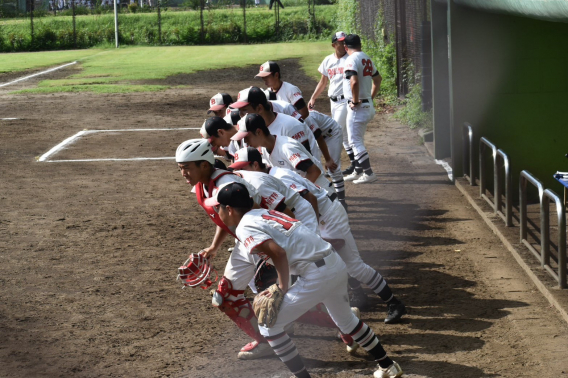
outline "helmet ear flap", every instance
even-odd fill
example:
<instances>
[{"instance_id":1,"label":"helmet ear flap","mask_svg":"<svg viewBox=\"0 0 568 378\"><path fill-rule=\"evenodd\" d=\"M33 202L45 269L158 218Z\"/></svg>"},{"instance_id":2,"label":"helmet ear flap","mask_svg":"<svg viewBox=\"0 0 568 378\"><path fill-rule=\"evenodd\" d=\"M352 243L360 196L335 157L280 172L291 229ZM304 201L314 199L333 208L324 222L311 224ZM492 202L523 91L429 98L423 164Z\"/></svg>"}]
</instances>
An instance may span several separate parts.
<instances>
[{"instance_id":1,"label":"helmet ear flap","mask_svg":"<svg viewBox=\"0 0 568 378\"><path fill-rule=\"evenodd\" d=\"M182 266L178 268L178 275L177 279L183 282L183 288L188 287L195 287L199 286L204 289L208 289L212 284L218 280L218 276L216 270L211 267L209 259L206 258L199 254L193 253L189 257Z\"/></svg>"}]
</instances>

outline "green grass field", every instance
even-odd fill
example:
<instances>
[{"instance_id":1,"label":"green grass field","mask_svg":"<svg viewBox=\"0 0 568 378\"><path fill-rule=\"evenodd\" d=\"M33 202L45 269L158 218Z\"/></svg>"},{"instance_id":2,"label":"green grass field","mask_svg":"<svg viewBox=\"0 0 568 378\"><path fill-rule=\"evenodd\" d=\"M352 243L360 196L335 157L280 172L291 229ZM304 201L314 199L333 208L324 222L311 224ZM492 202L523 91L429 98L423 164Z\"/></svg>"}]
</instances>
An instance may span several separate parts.
<instances>
[{"instance_id":1,"label":"green grass field","mask_svg":"<svg viewBox=\"0 0 568 378\"><path fill-rule=\"evenodd\" d=\"M102 50L98 49L55 52L0 54L0 65L4 72L20 71L62 64L71 61L78 60L82 68L81 72L67 79L42 81L37 88L20 91L13 93L40 93L89 91L103 93L151 91L166 89L168 86L156 85L145 85L136 82L141 80L160 79L177 74L244 66L254 64L260 65L267 60L280 60L288 58L299 58L303 71L318 80L317 68L324 57L330 53L330 45L326 42L301 42L297 43L288 43L253 45L145 47L132 47Z\"/></svg>"}]
</instances>

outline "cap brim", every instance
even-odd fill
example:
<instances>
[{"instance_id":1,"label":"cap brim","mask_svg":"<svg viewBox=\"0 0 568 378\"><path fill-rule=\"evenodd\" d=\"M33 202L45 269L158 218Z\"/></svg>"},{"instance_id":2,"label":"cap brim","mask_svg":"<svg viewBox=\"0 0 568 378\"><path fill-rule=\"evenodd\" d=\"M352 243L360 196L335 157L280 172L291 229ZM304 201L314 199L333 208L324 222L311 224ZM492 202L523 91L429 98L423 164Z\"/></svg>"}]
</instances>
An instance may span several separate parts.
<instances>
[{"instance_id":1,"label":"cap brim","mask_svg":"<svg viewBox=\"0 0 568 378\"><path fill-rule=\"evenodd\" d=\"M231 108L238 109L246 106L249 105L249 102L240 101L238 102L232 103L230 106Z\"/></svg>"},{"instance_id":2,"label":"cap brim","mask_svg":"<svg viewBox=\"0 0 568 378\"><path fill-rule=\"evenodd\" d=\"M271 75L271 72L267 72L263 71L264 72L259 72L256 76L255 74L255 78L258 77L265 77Z\"/></svg>"},{"instance_id":3,"label":"cap brim","mask_svg":"<svg viewBox=\"0 0 568 378\"><path fill-rule=\"evenodd\" d=\"M251 163L247 161L238 161L240 162L236 162L230 165L229 168L231 168L235 170L238 170L244 167L245 167Z\"/></svg>"},{"instance_id":4,"label":"cap brim","mask_svg":"<svg viewBox=\"0 0 568 378\"><path fill-rule=\"evenodd\" d=\"M215 111L220 110L226 105L213 105L215 106L212 106L207 110L211 111Z\"/></svg>"},{"instance_id":5,"label":"cap brim","mask_svg":"<svg viewBox=\"0 0 568 378\"><path fill-rule=\"evenodd\" d=\"M232 138L231 136L231 140L238 141L243 139L249 132L245 131L240 131L235 134Z\"/></svg>"},{"instance_id":6,"label":"cap brim","mask_svg":"<svg viewBox=\"0 0 568 378\"><path fill-rule=\"evenodd\" d=\"M218 202L216 197L213 197L205 199L204 204L205 206L212 207L219 205L219 202Z\"/></svg>"}]
</instances>

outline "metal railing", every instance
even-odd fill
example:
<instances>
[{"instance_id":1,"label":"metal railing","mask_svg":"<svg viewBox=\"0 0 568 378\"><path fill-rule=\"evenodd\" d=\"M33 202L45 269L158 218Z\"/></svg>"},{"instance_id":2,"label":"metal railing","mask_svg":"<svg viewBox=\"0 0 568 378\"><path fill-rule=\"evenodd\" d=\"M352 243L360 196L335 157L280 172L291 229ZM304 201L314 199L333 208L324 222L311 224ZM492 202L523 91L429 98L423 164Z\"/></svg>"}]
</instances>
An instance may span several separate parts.
<instances>
[{"instance_id":1,"label":"metal railing","mask_svg":"<svg viewBox=\"0 0 568 378\"><path fill-rule=\"evenodd\" d=\"M538 189L539 195L539 203L542 204L544 189L542 183L526 170L523 170L520 175L519 192L520 190L520 204L519 208L520 214L520 240L537 258L543 264L544 264L541 253L540 253L527 241L527 183L530 182ZM541 235L541 251L544 250L545 239L542 234L545 228L543 212L543 207L540 205Z\"/></svg>"},{"instance_id":2,"label":"metal railing","mask_svg":"<svg viewBox=\"0 0 568 378\"><path fill-rule=\"evenodd\" d=\"M470 123L465 122L462 129L463 151L464 156L463 163L463 169L464 175L468 180L471 186L475 186L474 158L473 139L473 128ZM468 174L465 173L468 172Z\"/></svg>"},{"instance_id":3,"label":"metal railing","mask_svg":"<svg viewBox=\"0 0 568 378\"><path fill-rule=\"evenodd\" d=\"M507 227L513 226L512 219L513 207L512 200L512 181L510 160L507 154L500 149L497 152L497 156L495 162L495 167L497 187L495 200L496 204L496 213L504 220ZM504 176L505 196L505 211L503 214L501 199L503 192L503 188L501 184L502 172L499 168L500 159L503 163L505 178Z\"/></svg>"},{"instance_id":4,"label":"metal railing","mask_svg":"<svg viewBox=\"0 0 568 378\"><path fill-rule=\"evenodd\" d=\"M561 289L566 287L566 230L565 207L558 195L547 188L543 194L541 205L541 214L543 218L542 224L541 237L543 241L541 249L542 259L541 264L558 282ZM550 200L554 201L556 205L558 228L558 256L557 261L558 270L557 274L550 265L550 240L549 207Z\"/></svg>"},{"instance_id":5,"label":"metal railing","mask_svg":"<svg viewBox=\"0 0 568 378\"><path fill-rule=\"evenodd\" d=\"M479 144L479 172L480 192L480 196L487 201L489 205L493 207L496 214L497 212L497 203L500 202L500 195L498 198L498 184L499 186L497 163L497 147L484 137L481 137ZM493 160L494 176L493 201L485 194L487 183L487 179L486 175L484 171L484 166L485 152L488 146L492 151Z\"/></svg>"}]
</instances>

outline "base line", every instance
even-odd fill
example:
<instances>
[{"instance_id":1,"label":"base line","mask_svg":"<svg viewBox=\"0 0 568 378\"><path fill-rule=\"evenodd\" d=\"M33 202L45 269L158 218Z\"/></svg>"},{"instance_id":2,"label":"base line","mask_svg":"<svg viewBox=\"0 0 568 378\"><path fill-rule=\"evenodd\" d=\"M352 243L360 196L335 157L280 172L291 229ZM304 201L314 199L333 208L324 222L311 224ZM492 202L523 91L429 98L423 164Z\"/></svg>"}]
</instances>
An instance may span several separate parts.
<instances>
[{"instance_id":1,"label":"base line","mask_svg":"<svg viewBox=\"0 0 568 378\"><path fill-rule=\"evenodd\" d=\"M172 156L173 157L166 157L146 158L142 157L138 158L111 158L89 159L83 159L61 160L50 160L46 161L47 163L58 162L56 163L65 162L87 162L110 161L133 161L156 160L172 160L176 158Z\"/></svg>"},{"instance_id":2,"label":"base line","mask_svg":"<svg viewBox=\"0 0 568 378\"><path fill-rule=\"evenodd\" d=\"M67 145L73 143L77 139L85 135L94 133L103 132L113 132L136 131L163 131L186 130L200 130L200 128L166 128L162 129L128 129L106 130L83 130L59 143L37 159L38 162L45 162L52 155L60 151ZM83 159L81 160L55 160L51 162L76 161L102 161L106 159ZM127 159L108 159L117 161L122 160L129 160ZM136 159L145 159L143 158L133 158ZM159 159L166 159L164 158L156 158Z\"/></svg>"},{"instance_id":3,"label":"base line","mask_svg":"<svg viewBox=\"0 0 568 378\"><path fill-rule=\"evenodd\" d=\"M42 75L69 66L77 63L77 61L75 61L70 63L43 71L38 73L23 77L7 83L1 84L0 83L0 87L2 87L19 82L20 81L26 80L36 76Z\"/></svg>"},{"instance_id":4,"label":"base line","mask_svg":"<svg viewBox=\"0 0 568 378\"><path fill-rule=\"evenodd\" d=\"M0 120L19 120L19 118L0 118Z\"/></svg>"}]
</instances>

